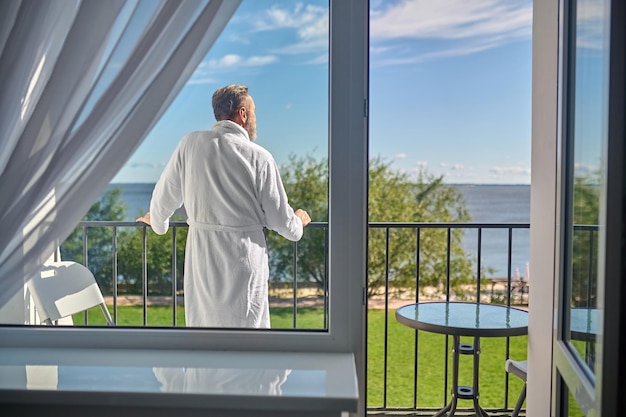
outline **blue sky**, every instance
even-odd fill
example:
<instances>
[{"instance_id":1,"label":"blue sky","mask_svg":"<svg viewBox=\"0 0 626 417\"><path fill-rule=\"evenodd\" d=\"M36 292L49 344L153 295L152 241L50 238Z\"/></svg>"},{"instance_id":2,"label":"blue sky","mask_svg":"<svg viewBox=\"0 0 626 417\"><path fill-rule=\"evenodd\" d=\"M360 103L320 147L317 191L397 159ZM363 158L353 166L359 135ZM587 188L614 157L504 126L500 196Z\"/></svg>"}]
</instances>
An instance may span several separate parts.
<instances>
[{"instance_id":1,"label":"blue sky","mask_svg":"<svg viewBox=\"0 0 626 417\"><path fill-rule=\"evenodd\" d=\"M495 183L530 184L531 108L531 56L532 0L370 0L370 157L380 157L396 169L413 173L422 170L435 175L443 175L447 183ZM328 5L326 1L244 0L220 37L170 108L112 182L155 182L180 138L189 131L209 129L214 122L211 106L211 95L216 88L233 83L248 85L257 107L258 143L271 151L280 165L291 155L327 156L328 144Z\"/></svg>"}]
</instances>

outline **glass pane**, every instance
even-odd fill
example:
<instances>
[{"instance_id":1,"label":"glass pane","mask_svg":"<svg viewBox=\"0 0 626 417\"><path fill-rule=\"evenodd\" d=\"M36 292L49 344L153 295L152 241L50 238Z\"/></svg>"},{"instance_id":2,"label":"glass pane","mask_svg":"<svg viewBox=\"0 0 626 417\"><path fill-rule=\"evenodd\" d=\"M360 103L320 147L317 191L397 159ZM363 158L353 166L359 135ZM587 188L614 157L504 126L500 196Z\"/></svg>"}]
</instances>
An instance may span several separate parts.
<instances>
[{"instance_id":1,"label":"glass pane","mask_svg":"<svg viewBox=\"0 0 626 417\"><path fill-rule=\"evenodd\" d=\"M214 45L171 106L155 126L145 141L111 183L98 208L88 220L102 220L111 222L96 228L79 229L62 247L62 259L88 263L94 273L118 326L189 326L186 316L190 302L189 292L217 281L214 290L228 285L213 273L197 278L193 288L187 286L190 274L184 269L188 227L184 207L173 215L171 227L165 236L157 236L148 227L144 245L143 228L132 222L148 211L154 185L181 139L189 132L210 130L215 122L211 100L215 89L231 84L242 84L248 87L256 108L257 139L255 143L270 152L276 162L291 205L295 209L302 208L310 213L313 223L304 229L302 240L293 243L270 229L253 242L256 249L266 253L269 264L252 267L252 272L269 267L269 288L259 288L261 295L257 302L269 302L270 328L326 329L328 321L328 293L327 270L328 245L329 39L329 0L308 0L305 5L291 1L265 2L244 0ZM98 310L73 317L75 324L100 325L104 323ZM112 231L116 222L128 224L117 224L116 261L112 260ZM245 285L231 290L241 295L244 305L251 290ZM224 271L235 269L240 263L224 260ZM211 302L207 294L205 306L193 305L202 312ZM147 260L144 272L142 256L145 250Z\"/></svg>"},{"instance_id":2,"label":"glass pane","mask_svg":"<svg viewBox=\"0 0 626 417\"><path fill-rule=\"evenodd\" d=\"M575 397L568 391L569 392L568 399L568 407L567 414L565 414L569 417L584 417L587 415L582 410L576 401Z\"/></svg>"},{"instance_id":3,"label":"glass pane","mask_svg":"<svg viewBox=\"0 0 626 417\"><path fill-rule=\"evenodd\" d=\"M598 309L598 295L597 291L598 275L599 234L604 206L602 193L605 165L603 150L606 139L606 53L606 40L608 28L605 18L606 4L605 0L580 0L576 2L575 37L575 47L571 85L574 89L573 98L573 122L569 125L574 129L569 136L572 155L570 175L571 209L570 239L571 273L567 282L570 292L569 333L573 347L590 371L594 371L598 315L603 314Z\"/></svg>"},{"instance_id":4,"label":"glass pane","mask_svg":"<svg viewBox=\"0 0 626 417\"><path fill-rule=\"evenodd\" d=\"M368 269L370 306L378 307L385 296L406 303L418 300L460 300L504 304L528 304L529 266L529 227L508 224L530 222L531 67L532 1L502 1L497 8L469 1L452 3L383 0L370 2L370 120L369 221L380 225L370 228L368 238ZM449 223L465 223L464 227L450 227ZM499 224L484 228L476 226L483 223ZM420 229L420 223L428 223L428 227Z\"/></svg>"}]
</instances>

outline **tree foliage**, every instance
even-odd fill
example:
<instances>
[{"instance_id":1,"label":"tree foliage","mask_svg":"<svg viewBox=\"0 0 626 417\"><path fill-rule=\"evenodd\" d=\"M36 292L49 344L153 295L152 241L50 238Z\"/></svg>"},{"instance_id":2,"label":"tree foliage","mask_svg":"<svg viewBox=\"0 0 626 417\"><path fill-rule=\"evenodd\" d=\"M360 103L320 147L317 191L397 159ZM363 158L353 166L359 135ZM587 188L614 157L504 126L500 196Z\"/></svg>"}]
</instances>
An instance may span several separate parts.
<instances>
[{"instance_id":1,"label":"tree foliage","mask_svg":"<svg viewBox=\"0 0 626 417\"><path fill-rule=\"evenodd\" d=\"M384 291L386 283L397 290L413 289L436 291L442 291L449 284L459 299L463 297L463 285L472 281L472 262L465 253L461 242L463 230L457 229L433 228L370 227L368 241L368 278L370 295L379 294ZM469 221L470 217L460 194L456 189L445 184L442 176L436 177L422 170L414 178L407 173L394 170L380 159L370 160L369 177L369 223L436 223ZM420 250L418 254L417 250L418 239Z\"/></svg>"},{"instance_id":2,"label":"tree foliage","mask_svg":"<svg viewBox=\"0 0 626 417\"><path fill-rule=\"evenodd\" d=\"M76 228L61 246L61 259L73 261L88 265L104 294L111 294L116 280L118 293L143 294L143 257L144 227L116 227L115 249L117 254L116 276L114 281L113 274L113 229L109 224L101 227ZM158 236L148 226L145 230L148 295L172 295L172 230L163 236ZM120 222L126 220L128 208L123 201L121 187L115 187L104 192L101 198L94 204L83 218L83 221L99 221ZM176 230L176 267L177 289L182 289L183 277L184 251L187 232L185 227ZM87 259L84 258L86 242Z\"/></svg>"},{"instance_id":3,"label":"tree foliage","mask_svg":"<svg viewBox=\"0 0 626 417\"><path fill-rule=\"evenodd\" d=\"M470 218L460 194L455 188L445 185L442 178L422 172L414 176L394 170L380 159L372 159L369 168L369 223L379 223L370 228L368 234L368 289L370 296L384 291L387 284L393 289L417 291L426 289L443 291L450 289L456 293L457 298L463 298L463 285L474 280L472 262L464 252L461 240L463 235L463 229L397 227L396 223L426 223L467 222ZM267 233L270 263L270 279L274 282L286 282L311 283L321 290L327 284L328 220L328 160L291 156L280 172L292 207L306 209L314 221L297 245L271 231ZM119 293L142 294L144 228L129 227L117 229L117 283ZM164 236L158 236L146 227L148 294L172 294L172 230ZM113 257L112 231L110 227L89 228L87 243L88 247L89 265L104 292L111 292L113 283L112 273ZM122 221L126 216L127 209L121 198L121 189L108 190L90 210L83 220ZM62 259L83 262L83 230L79 227L62 246ZM188 232L184 227L176 230L176 267L177 289L182 289L185 240ZM394 227L379 227L381 222ZM418 239L421 250L417 254Z\"/></svg>"},{"instance_id":4,"label":"tree foliage","mask_svg":"<svg viewBox=\"0 0 626 417\"><path fill-rule=\"evenodd\" d=\"M172 295L172 281L175 272L176 282L176 291L182 290L184 277L184 255L187 233L187 227L171 229L164 235L156 235L149 226L132 229L120 236L119 243L118 259L119 283L124 292L131 294L143 294L143 261L142 257L145 231L146 258L147 292L151 295ZM176 270L171 269L174 261L172 246L174 242L173 233L175 233L176 249L175 258Z\"/></svg>"},{"instance_id":5,"label":"tree foliage","mask_svg":"<svg viewBox=\"0 0 626 417\"><path fill-rule=\"evenodd\" d=\"M268 240L270 264L270 279L274 281L283 281L292 280L295 274L297 281L314 282L319 288L323 288L326 278L326 272L327 232L325 228L317 228L311 227L306 230L303 237L297 244L297 253L295 245L272 231L267 233ZM310 156L298 157L291 155L287 165L281 168L281 176L289 198L290 205L295 208L303 208L308 212L314 222L328 222L328 163L326 159L316 160ZM294 273L294 260L296 261L297 269Z\"/></svg>"},{"instance_id":6,"label":"tree foliage","mask_svg":"<svg viewBox=\"0 0 626 417\"><path fill-rule=\"evenodd\" d=\"M470 220L461 195L454 188L443 184L443 177L435 177L422 172L415 179L406 173L396 171L379 159L372 159L369 168L369 222L461 222ZM384 228L370 228L368 240L368 270L369 294L374 295L384 290L387 275L391 286L399 289L416 288L417 232L420 240L419 269L419 288L436 287L445 282L448 275L448 235L445 229L423 229L419 231L394 227L388 231ZM327 234L323 228L308 228L302 240L298 244L296 253L293 245L273 232L269 232L271 278L278 281L291 280L294 275L294 256L297 261L296 280L309 281L323 287L326 277ZM328 163L326 159L316 160L309 156L303 157L292 156L287 165L281 168L284 183L292 206L307 209L314 222L328 222ZM461 241L463 232L460 228L450 231L450 286L461 297L463 284L471 280L472 262L464 253Z\"/></svg>"},{"instance_id":7,"label":"tree foliage","mask_svg":"<svg viewBox=\"0 0 626 417\"><path fill-rule=\"evenodd\" d=\"M94 275L103 293L111 293L113 289L113 279L112 275L113 267L113 234L112 227L91 227L87 230L78 226L60 247L61 259L65 261L73 261L87 265ZM84 221L121 221L125 219L128 208L121 198L122 192L120 186L106 191L98 201L94 203L87 213L83 218Z\"/></svg>"},{"instance_id":8,"label":"tree foliage","mask_svg":"<svg viewBox=\"0 0 626 417\"><path fill-rule=\"evenodd\" d=\"M571 276L572 288L572 304L576 307L587 307L592 308L596 307L597 297L597 289L598 245L600 198L599 173L582 176L580 175L574 178L572 206L572 221L574 225L572 232L572 252L571 257L572 267Z\"/></svg>"}]
</instances>

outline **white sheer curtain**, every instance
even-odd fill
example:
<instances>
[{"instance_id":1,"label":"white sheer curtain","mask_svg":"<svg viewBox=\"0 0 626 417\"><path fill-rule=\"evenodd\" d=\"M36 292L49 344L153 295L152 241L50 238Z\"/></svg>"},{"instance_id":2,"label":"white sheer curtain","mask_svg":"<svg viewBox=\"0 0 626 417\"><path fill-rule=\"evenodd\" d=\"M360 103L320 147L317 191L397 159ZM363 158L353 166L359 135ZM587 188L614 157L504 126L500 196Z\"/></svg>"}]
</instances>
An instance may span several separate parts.
<instances>
[{"instance_id":1,"label":"white sheer curtain","mask_svg":"<svg viewBox=\"0 0 626 417\"><path fill-rule=\"evenodd\" d=\"M32 275L70 232L137 147L206 54L238 6L241 0L116 0L96 1L64 0L1 0L0 5L0 307L23 288L24 278Z\"/></svg>"}]
</instances>

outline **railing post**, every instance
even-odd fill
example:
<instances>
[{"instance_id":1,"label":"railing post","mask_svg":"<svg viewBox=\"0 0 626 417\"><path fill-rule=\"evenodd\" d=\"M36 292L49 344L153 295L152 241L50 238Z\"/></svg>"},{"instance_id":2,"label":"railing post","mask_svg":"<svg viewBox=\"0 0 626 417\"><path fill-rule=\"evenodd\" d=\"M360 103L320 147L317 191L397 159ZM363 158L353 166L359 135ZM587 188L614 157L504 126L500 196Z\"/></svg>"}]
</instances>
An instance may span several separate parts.
<instances>
[{"instance_id":1,"label":"railing post","mask_svg":"<svg viewBox=\"0 0 626 417\"><path fill-rule=\"evenodd\" d=\"M417 328L414 332L414 347L415 345L414 354L414 371L413 404L413 408L417 409L418 404L417 397L418 375L418 357L419 349L418 344L419 340L418 331ZM420 280L420 263L421 233L421 228L417 227L416 230L416 291L415 302L419 304L420 286L419 284Z\"/></svg>"},{"instance_id":2,"label":"railing post","mask_svg":"<svg viewBox=\"0 0 626 417\"><path fill-rule=\"evenodd\" d=\"M449 226L447 229L447 234L446 257L446 301L450 301L451 279L451 229Z\"/></svg>"},{"instance_id":3,"label":"railing post","mask_svg":"<svg viewBox=\"0 0 626 417\"><path fill-rule=\"evenodd\" d=\"M172 229L172 262L171 283L172 287L173 307L173 327L177 327L177 247L176 236L177 228L175 225Z\"/></svg>"},{"instance_id":4,"label":"railing post","mask_svg":"<svg viewBox=\"0 0 626 417\"><path fill-rule=\"evenodd\" d=\"M147 295L148 291L147 280L147 227L143 225L142 234L142 289L143 311L143 326L146 327L147 325Z\"/></svg>"},{"instance_id":5,"label":"railing post","mask_svg":"<svg viewBox=\"0 0 626 417\"><path fill-rule=\"evenodd\" d=\"M477 230L477 287L477 301L480 302L481 300L481 272L482 264L481 266L482 250L482 229L480 226Z\"/></svg>"},{"instance_id":6,"label":"railing post","mask_svg":"<svg viewBox=\"0 0 626 417\"><path fill-rule=\"evenodd\" d=\"M83 234L82 238L83 242L83 263L86 268L89 268L88 251L88 235L87 230L88 230L87 226L83 226ZM84 326L88 325L88 310L84 311Z\"/></svg>"},{"instance_id":7,"label":"railing post","mask_svg":"<svg viewBox=\"0 0 626 417\"><path fill-rule=\"evenodd\" d=\"M117 227L113 225L112 240L112 277L113 307L113 320L116 325L117 323L117 295L118 297L117 288L118 262L117 253Z\"/></svg>"},{"instance_id":8,"label":"railing post","mask_svg":"<svg viewBox=\"0 0 626 417\"><path fill-rule=\"evenodd\" d=\"M292 267L293 273L293 328L296 329L297 327L297 298L298 294L297 281L297 242L293 242L292 247L293 245L293 260L292 258L293 263Z\"/></svg>"},{"instance_id":9,"label":"railing post","mask_svg":"<svg viewBox=\"0 0 626 417\"><path fill-rule=\"evenodd\" d=\"M384 360L383 377L384 385L383 406L387 407L387 398L388 364L388 333L389 335L388 326L389 294L389 246L390 234L389 229L387 226L385 229L385 296L384 319L385 317L384 326Z\"/></svg>"},{"instance_id":10,"label":"railing post","mask_svg":"<svg viewBox=\"0 0 626 417\"><path fill-rule=\"evenodd\" d=\"M328 290L328 262L329 254L328 250L329 246L329 238L328 227L324 227L324 272L323 295L324 329L328 329L329 323L328 301L329 297Z\"/></svg>"}]
</instances>

